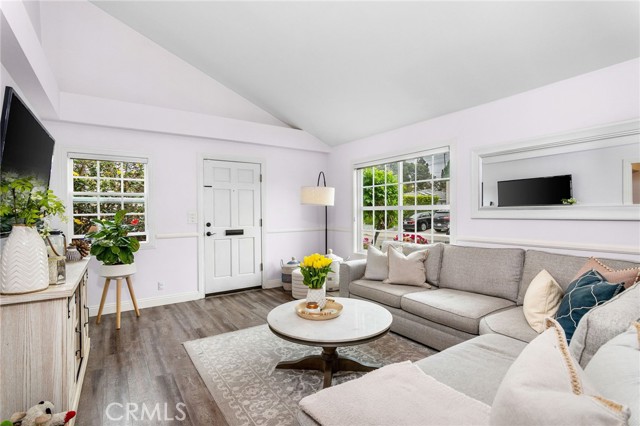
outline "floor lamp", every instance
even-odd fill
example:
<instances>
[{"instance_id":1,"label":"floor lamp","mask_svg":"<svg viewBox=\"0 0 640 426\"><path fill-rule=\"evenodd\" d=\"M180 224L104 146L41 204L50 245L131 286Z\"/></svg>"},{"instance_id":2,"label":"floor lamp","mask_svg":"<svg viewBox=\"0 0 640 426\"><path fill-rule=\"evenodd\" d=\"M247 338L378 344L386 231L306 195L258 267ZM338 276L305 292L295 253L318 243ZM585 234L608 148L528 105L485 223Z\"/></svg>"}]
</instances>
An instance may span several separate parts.
<instances>
[{"instance_id":1,"label":"floor lamp","mask_svg":"<svg viewBox=\"0 0 640 426\"><path fill-rule=\"evenodd\" d=\"M328 239L327 206L334 206L335 187L326 187L326 178L324 173L322 170L319 174L316 186L305 186L301 188L301 204L308 205L319 205L325 207L325 255L328 251ZM323 180L323 186L320 186L320 180L321 176Z\"/></svg>"}]
</instances>

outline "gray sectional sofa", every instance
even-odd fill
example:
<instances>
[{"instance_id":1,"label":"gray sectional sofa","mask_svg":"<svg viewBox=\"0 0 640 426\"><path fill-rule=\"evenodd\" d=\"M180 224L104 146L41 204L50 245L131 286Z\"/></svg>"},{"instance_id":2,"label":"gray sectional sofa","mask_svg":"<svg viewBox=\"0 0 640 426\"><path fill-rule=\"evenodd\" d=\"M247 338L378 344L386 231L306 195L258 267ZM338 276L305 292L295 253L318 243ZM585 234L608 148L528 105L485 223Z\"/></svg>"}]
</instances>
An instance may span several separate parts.
<instances>
[{"instance_id":1,"label":"gray sectional sofa","mask_svg":"<svg viewBox=\"0 0 640 426\"><path fill-rule=\"evenodd\" d=\"M427 282L433 286L430 290L422 287L391 284L364 279L366 259L343 262L340 268L340 296L364 299L380 304L389 310L395 319L390 330L436 349L442 350L480 335L489 334L499 334L527 343L537 336L524 317L522 305L527 288L532 279L543 269L547 270L565 290L588 258L517 248L484 248L437 244L427 246L407 243L391 243L383 246L383 250L392 245L401 247L405 255L429 247L429 253L425 262ZM638 267L637 263L618 260L603 259L607 265L615 269Z\"/></svg>"},{"instance_id":2,"label":"gray sectional sofa","mask_svg":"<svg viewBox=\"0 0 640 426\"><path fill-rule=\"evenodd\" d=\"M540 335L528 325L523 312L523 301L529 283L542 269L546 269L565 290L588 258L515 248L483 248L436 244L428 246L394 242L406 254L429 247L429 253L425 262L427 281L433 288L389 284L364 279L366 260L345 261L340 267L340 296L368 300L386 307L393 315L392 331L441 351L414 364L428 375L465 395L491 406L501 383L510 367L529 343ZM569 347L570 352L583 369L599 347L628 328L630 323L640 318L640 282L603 305L593 309L581 320ZM621 260L601 259L612 269L638 268L640 264ZM301 409L298 417L302 425L318 425ZM632 403L632 424L638 424L639 403ZM404 424L400 417L397 424ZM425 425L431 424L425 419Z\"/></svg>"}]
</instances>

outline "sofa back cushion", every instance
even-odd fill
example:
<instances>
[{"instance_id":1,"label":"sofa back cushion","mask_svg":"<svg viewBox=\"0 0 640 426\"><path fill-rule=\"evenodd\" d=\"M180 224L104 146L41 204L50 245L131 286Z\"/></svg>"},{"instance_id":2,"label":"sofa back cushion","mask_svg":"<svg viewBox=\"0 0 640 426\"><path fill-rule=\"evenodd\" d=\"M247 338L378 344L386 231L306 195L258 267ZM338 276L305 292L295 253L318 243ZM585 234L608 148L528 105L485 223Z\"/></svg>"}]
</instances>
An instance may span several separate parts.
<instances>
[{"instance_id":1,"label":"sofa back cushion","mask_svg":"<svg viewBox=\"0 0 640 426\"><path fill-rule=\"evenodd\" d=\"M443 250L442 265L440 275L440 287L473 292L503 298L516 302L518 294L518 288L521 278L525 251L518 248L489 248L467 247L451 245L445 245Z\"/></svg>"},{"instance_id":2,"label":"sofa back cushion","mask_svg":"<svg viewBox=\"0 0 640 426\"><path fill-rule=\"evenodd\" d=\"M523 273L518 295L517 304L522 306L527 288L535 276L545 268L551 274L562 288L565 291L578 272L584 265L588 261L587 257L559 254L535 250L527 250L525 258ZM638 263L626 261L605 259L601 259L602 262L612 269L620 269L637 267Z\"/></svg>"},{"instance_id":3,"label":"sofa back cushion","mask_svg":"<svg viewBox=\"0 0 640 426\"><path fill-rule=\"evenodd\" d=\"M407 243L392 241L385 241L382 245L382 251L386 252L390 246L395 247L401 247L403 254L408 255L414 252L428 249L429 253L426 259L425 264L427 283L432 285L439 286L440 280L441 263L443 256L443 250L444 244L440 243L430 244L421 244Z\"/></svg>"}]
</instances>

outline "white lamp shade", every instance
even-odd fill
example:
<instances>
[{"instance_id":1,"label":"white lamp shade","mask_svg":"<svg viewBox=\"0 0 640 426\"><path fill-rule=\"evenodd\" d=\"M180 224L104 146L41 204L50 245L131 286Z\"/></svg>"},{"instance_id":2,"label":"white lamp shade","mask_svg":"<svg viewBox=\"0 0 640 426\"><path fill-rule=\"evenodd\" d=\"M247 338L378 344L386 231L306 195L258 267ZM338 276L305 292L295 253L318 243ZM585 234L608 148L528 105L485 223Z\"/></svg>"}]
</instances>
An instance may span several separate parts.
<instances>
[{"instance_id":1,"label":"white lamp shade","mask_svg":"<svg viewBox=\"0 0 640 426\"><path fill-rule=\"evenodd\" d=\"M331 187L313 186L306 186L301 188L301 203L309 205L334 206L334 202L335 188Z\"/></svg>"}]
</instances>

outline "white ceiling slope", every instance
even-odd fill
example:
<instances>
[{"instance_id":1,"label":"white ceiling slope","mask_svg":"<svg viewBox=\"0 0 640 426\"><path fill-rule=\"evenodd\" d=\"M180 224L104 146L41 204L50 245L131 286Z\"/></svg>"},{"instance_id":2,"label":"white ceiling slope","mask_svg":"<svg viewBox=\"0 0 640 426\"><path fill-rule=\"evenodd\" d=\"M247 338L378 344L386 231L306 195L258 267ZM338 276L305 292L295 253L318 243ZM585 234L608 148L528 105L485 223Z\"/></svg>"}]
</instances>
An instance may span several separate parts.
<instances>
[{"instance_id":1,"label":"white ceiling slope","mask_svg":"<svg viewBox=\"0 0 640 426\"><path fill-rule=\"evenodd\" d=\"M42 45L61 91L71 93L199 113L283 127L287 125L209 76L90 3L86 1L56 1L40 2L40 21Z\"/></svg>"},{"instance_id":2,"label":"white ceiling slope","mask_svg":"<svg viewBox=\"0 0 640 426\"><path fill-rule=\"evenodd\" d=\"M640 56L639 2L543 2L539 1L487 2L337 2L276 2L166 1L92 1L99 7L231 89L285 122L302 129L333 145L342 143L495 100L635 58Z\"/></svg>"}]
</instances>

